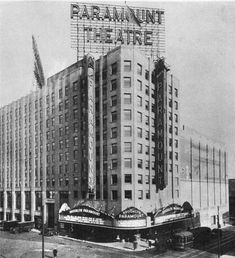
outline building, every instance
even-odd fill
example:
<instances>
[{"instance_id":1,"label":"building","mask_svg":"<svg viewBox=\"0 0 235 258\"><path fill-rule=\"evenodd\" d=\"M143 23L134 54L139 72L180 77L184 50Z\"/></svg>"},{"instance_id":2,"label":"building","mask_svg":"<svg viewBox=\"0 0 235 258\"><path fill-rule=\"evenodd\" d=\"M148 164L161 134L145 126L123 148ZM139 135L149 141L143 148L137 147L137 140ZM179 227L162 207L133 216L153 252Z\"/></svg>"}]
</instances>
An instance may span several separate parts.
<instances>
[{"instance_id":1,"label":"building","mask_svg":"<svg viewBox=\"0 0 235 258\"><path fill-rule=\"evenodd\" d=\"M229 179L229 214L230 220L233 224L234 223L235 217L235 180L233 179Z\"/></svg>"},{"instance_id":2,"label":"building","mask_svg":"<svg viewBox=\"0 0 235 258\"><path fill-rule=\"evenodd\" d=\"M228 183L227 160L227 153L224 145L200 134L194 130L187 127L183 126L181 131L180 144L180 161L181 165L180 180L180 188L184 189L181 193L181 203L187 200L192 206L196 210L200 212L200 217L201 225L212 227L218 226L217 216L219 212L219 223L222 225L225 220L227 220L228 212Z\"/></svg>"},{"instance_id":3,"label":"building","mask_svg":"<svg viewBox=\"0 0 235 258\"><path fill-rule=\"evenodd\" d=\"M0 209L1 219L8 219L31 220L41 216L41 201L42 193L46 204L44 208L48 225L54 225L57 221L57 213L62 203L66 202L71 206L87 198L98 200L97 205L116 214L128 207L134 206L148 214L159 208L179 201L179 169L178 134L179 122L178 81L171 75L163 60L155 62L132 48L119 47L98 58L95 64L95 75L89 72L89 56L49 78L46 86L0 109L1 129L1 143L0 186L1 202ZM89 84L93 90L89 92Z\"/></svg>"},{"instance_id":4,"label":"building","mask_svg":"<svg viewBox=\"0 0 235 258\"><path fill-rule=\"evenodd\" d=\"M176 208L188 201L195 210L200 212L201 224L213 226L216 224L216 216L219 208L221 224L228 209L227 156L224 146L206 138L184 127L180 131L179 114L179 82L171 73L163 59L153 60L132 47L117 47L96 60L90 55L49 78L46 86L0 109L0 220L16 219L40 221L44 208L45 219L49 227L56 226L60 207L65 202L72 208L90 199L90 205L94 208L117 216L125 210L134 207L149 216L167 206Z\"/></svg>"}]
</instances>

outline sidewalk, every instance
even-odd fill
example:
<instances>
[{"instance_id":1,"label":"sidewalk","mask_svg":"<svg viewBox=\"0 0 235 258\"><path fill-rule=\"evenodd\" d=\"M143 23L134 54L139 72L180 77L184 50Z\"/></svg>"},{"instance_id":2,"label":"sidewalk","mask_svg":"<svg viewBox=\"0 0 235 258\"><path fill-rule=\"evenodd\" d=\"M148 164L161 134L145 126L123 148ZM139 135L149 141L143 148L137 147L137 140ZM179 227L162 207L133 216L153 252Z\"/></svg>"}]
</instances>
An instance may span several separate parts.
<instances>
[{"instance_id":1,"label":"sidewalk","mask_svg":"<svg viewBox=\"0 0 235 258\"><path fill-rule=\"evenodd\" d=\"M122 242L118 241L112 242L95 242L84 240L77 239L66 236L59 236L57 237L62 238L74 241L79 242L87 243L100 246L113 248L126 251L135 252L143 251L147 249L151 249L148 247L148 242L143 240L139 240L136 249L134 249L134 246L132 242ZM151 248L152 249L155 247L153 246Z\"/></svg>"}]
</instances>

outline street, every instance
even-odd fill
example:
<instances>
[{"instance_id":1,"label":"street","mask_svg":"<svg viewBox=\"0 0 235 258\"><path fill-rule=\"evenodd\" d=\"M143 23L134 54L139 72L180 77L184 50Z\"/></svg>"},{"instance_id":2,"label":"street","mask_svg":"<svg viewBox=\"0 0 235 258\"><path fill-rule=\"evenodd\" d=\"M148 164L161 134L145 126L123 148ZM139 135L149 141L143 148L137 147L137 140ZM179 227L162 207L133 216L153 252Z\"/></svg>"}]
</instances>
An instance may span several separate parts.
<instances>
[{"instance_id":1,"label":"street","mask_svg":"<svg viewBox=\"0 0 235 258\"><path fill-rule=\"evenodd\" d=\"M144 257L148 258L153 257L179 257L184 258L191 257L189 258L198 257L218 257L217 251L218 249L218 243L216 238L212 239L208 245L190 249L186 251L181 251L169 250L163 253L158 253L153 249L140 251L122 250L110 247L97 245L98 244L81 241L74 241L56 236L45 237L45 258L53 258L53 249L57 249L58 251L57 257L70 258L77 258L94 257L98 258L105 257L107 258L112 257L121 257L125 258ZM12 234L8 232L0 231L0 258L36 258L41 257L41 235L35 232L16 234ZM223 252L228 251L234 243L235 239L235 227L228 227L223 229L223 237L221 243L221 249Z\"/></svg>"}]
</instances>

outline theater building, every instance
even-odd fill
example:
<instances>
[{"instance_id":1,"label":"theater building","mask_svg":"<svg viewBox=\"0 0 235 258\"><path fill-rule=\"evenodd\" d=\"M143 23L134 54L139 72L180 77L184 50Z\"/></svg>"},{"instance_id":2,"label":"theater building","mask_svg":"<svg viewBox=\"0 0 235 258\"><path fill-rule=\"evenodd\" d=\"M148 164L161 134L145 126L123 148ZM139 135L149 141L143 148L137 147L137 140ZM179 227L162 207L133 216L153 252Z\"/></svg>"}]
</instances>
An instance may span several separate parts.
<instances>
[{"instance_id":1,"label":"theater building","mask_svg":"<svg viewBox=\"0 0 235 258\"><path fill-rule=\"evenodd\" d=\"M0 109L1 129L0 194L0 212L2 220L16 219L21 220L31 220L41 216L41 199L43 195L47 223L52 226L57 222L59 207L66 202L70 207L82 200L87 199L97 200L94 205L100 209L117 214L129 207L133 206L147 214L172 203L179 203L180 190L179 185L179 141L178 137L179 119L178 81L169 73L169 69L163 59L155 62L133 48L119 47L98 58L93 67L89 65L89 56L49 78L46 86Z\"/></svg>"},{"instance_id":2,"label":"theater building","mask_svg":"<svg viewBox=\"0 0 235 258\"><path fill-rule=\"evenodd\" d=\"M180 199L182 203L187 200L191 204L195 211L200 212L200 216L201 226L217 227L218 219L217 221L217 216L219 213L219 222L222 226L225 220L226 222L228 218L228 182L227 159L227 153L224 144L216 142L208 137L202 135L190 128L183 126L180 135L180 161L181 165L180 178L180 187L182 189Z\"/></svg>"}]
</instances>

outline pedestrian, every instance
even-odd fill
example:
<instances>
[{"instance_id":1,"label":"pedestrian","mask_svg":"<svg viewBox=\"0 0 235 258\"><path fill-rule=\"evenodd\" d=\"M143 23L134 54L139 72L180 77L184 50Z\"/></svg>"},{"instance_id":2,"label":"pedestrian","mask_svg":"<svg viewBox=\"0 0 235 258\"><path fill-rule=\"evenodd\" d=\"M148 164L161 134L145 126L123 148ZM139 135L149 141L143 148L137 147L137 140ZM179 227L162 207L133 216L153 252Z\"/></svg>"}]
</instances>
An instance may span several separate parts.
<instances>
[{"instance_id":1,"label":"pedestrian","mask_svg":"<svg viewBox=\"0 0 235 258\"><path fill-rule=\"evenodd\" d=\"M57 258L57 249L55 249L54 248L53 253L54 258Z\"/></svg>"}]
</instances>

